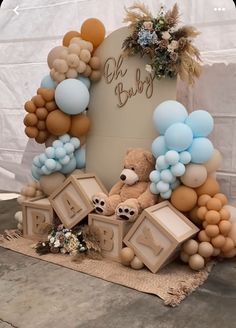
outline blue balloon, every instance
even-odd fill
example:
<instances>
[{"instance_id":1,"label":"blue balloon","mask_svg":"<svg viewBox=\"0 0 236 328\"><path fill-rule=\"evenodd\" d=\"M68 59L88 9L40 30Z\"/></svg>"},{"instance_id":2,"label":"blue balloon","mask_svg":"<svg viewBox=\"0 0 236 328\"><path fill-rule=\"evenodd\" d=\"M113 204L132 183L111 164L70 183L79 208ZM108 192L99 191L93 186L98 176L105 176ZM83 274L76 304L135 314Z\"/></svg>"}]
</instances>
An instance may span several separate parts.
<instances>
[{"instance_id":1,"label":"blue balloon","mask_svg":"<svg viewBox=\"0 0 236 328\"><path fill-rule=\"evenodd\" d=\"M166 162L165 157L166 156L162 155L158 157L156 161L156 165L160 170L167 169L169 166L170 165Z\"/></svg>"},{"instance_id":2,"label":"blue balloon","mask_svg":"<svg viewBox=\"0 0 236 328\"><path fill-rule=\"evenodd\" d=\"M181 163L186 165L187 164L191 162L191 156L189 152L188 151L184 151L179 154L180 159L179 160Z\"/></svg>"},{"instance_id":3,"label":"blue balloon","mask_svg":"<svg viewBox=\"0 0 236 328\"><path fill-rule=\"evenodd\" d=\"M186 124L182 123L174 123L166 130L165 135L165 141L167 146L170 150L174 150L179 152L188 149L192 143L193 139L193 135L192 131Z\"/></svg>"},{"instance_id":4,"label":"blue balloon","mask_svg":"<svg viewBox=\"0 0 236 328\"><path fill-rule=\"evenodd\" d=\"M162 102L159 106L158 105L154 111L153 115L154 125L157 130L162 135L164 135L167 129L173 124L179 122L184 122L185 120L188 116L188 114L184 106L180 103L176 101L172 100Z\"/></svg>"},{"instance_id":5,"label":"blue balloon","mask_svg":"<svg viewBox=\"0 0 236 328\"><path fill-rule=\"evenodd\" d=\"M191 146L188 150L191 156L191 161L192 163L201 164L206 162L211 158L213 154L214 148L210 140L206 138L202 137L198 138L195 138Z\"/></svg>"},{"instance_id":6,"label":"blue balloon","mask_svg":"<svg viewBox=\"0 0 236 328\"><path fill-rule=\"evenodd\" d=\"M155 170L151 172L149 176L150 181L154 183L155 183L159 182L161 178L160 176L160 172L156 170Z\"/></svg>"},{"instance_id":7,"label":"blue balloon","mask_svg":"<svg viewBox=\"0 0 236 328\"><path fill-rule=\"evenodd\" d=\"M170 188L169 190L165 192L161 192L160 194L161 198L165 199L169 199L171 197L172 191Z\"/></svg>"},{"instance_id":8,"label":"blue balloon","mask_svg":"<svg viewBox=\"0 0 236 328\"><path fill-rule=\"evenodd\" d=\"M71 115L76 115L82 113L87 107L89 103L90 97L89 92L85 84L80 81L76 79L67 79L58 84L58 85L55 91L55 101L58 107L65 113Z\"/></svg>"},{"instance_id":9,"label":"blue balloon","mask_svg":"<svg viewBox=\"0 0 236 328\"><path fill-rule=\"evenodd\" d=\"M161 181L159 181L156 185L157 190L162 193L166 192L170 189L170 185L168 183Z\"/></svg>"},{"instance_id":10,"label":"blue balloon","mask_svg":"<svg viewBox=\"0 0 236 328\"><path fill-rule=\"evenodd\" d=\"M34 179L35 178L37 180L41 179L40 178L40 176L39 169L34 165L32 165L31 169L31 173Z\"/></svg>"},{"instance_id":11,"label":"blue balloon","mask_svg":"<svg viewBox=\"0 0 236 328\"><path fill-rule=\"evenodd\" d=\"M170 170L171 169L165 169L164 171L163 169L160 175L161 175L161 180L164 182L168 183L172 183L174 179L173 175Z\"/></svg>"},{"instance_id":12,"label":"blue balloon","mask_svg":"<svg viewBox=\"0 0 236 328\"><path fill-rule=\"evenodd\" d=\"M86 155L85 148L81 148L77 150L76 150L74 154L75 154L76 164L76 168L81 169L85 168L86 162Z\"/></svg>"},{"instance_id":13,"label":"blue balloon","mask_svg":"<svg viewBox=\"0 0 236 328\"><path fill-rule=\"evenodd\" d=\"M86 77L80 75L76 78L79 80L83 83L84 83L88 90L90 89L91 83L90 79Z\"/></svg>"},{"instance_id":14,"label":"blue balloon","mask_svg":"<svg viewBox=\"0 0 236 328\"><path fill-rule=\"evenodd\" d=\"M179 157L180 159L179 153L174 150L168 150L170 151L166 152L165 157L166 162L170 165L174 165L178 163L179 161Z\"/></svg>"},{"instance_id":15,"label":"blue balloon","mask_svg":"<svg viewBox=\"0 0 236 328\"><path fill-rule=\"evenodd\" d=\"M159 192L157 188L155 183L151 183L150 185L150 189L151 193L155 194L159 194Z\"/></svg>"},{"instance_id":16,"label":"blue balloon","mask_svg":"<svg viewBox=\"0 0 236 328\"><path fill-rule=\"evenodd\" d=\"M156 138L153 142L151 148L152 148L152 152L155 158L159 157L160 155L164 155L168 150L168 149L165 143L165 139L164 136L160 136Z\"/></svg>"},{"instance_id":17,"label":"blue balloon","mask_svg":"<svg viewBox=\"0 0 236 328\"><path fill-rule=\"evenodd\" d=\"M64 174L68 174L72 172L76 169L76 160L74 156L72 159L70 159L69 163L65 165L63 165L61 170L59 171Z\"/></svg>"},{"instance_id":18,"label":"blue balloon","mask_svg":"<svg viewBox=\"0 0 236 328\"><path fill-rule=\"evenodd\" d=\"M176 164L171 167L171 172L175 177L179 177L183 175L184 175L185 171L185 167L184 164L183 164L179 162L179 163Z\"/></svg>"},{"instance_id":19,"label":"blue balloon","mask_svg":"<svg viewBox=\"0 0 236 328\"><path fill-rule=\"evenodd\" d=\"M56 87L56 82L52 79L50 75L46 75L42 80L40 86L40 87L44 88L55 89Z\"/></svg>"},{"instance_id":20,"label":"blue balloon","mask_svg":"<svg viewBox=\"0 0 236 328\"><path fill-rule=\"evenodd\" d=\"M213 118L207 111L203 110L196 110L189 115L185 122L192 130L194 138L195 137L207 137L212 131L214 126L214 122Z\"/></svg>"}]
</instances>

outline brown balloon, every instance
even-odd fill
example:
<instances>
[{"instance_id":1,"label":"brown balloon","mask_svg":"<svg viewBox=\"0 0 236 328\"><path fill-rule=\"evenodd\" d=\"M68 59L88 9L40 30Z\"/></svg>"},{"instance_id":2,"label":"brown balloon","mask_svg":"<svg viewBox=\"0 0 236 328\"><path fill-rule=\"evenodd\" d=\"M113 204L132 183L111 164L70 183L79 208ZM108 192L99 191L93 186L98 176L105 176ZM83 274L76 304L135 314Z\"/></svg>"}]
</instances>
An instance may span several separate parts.
<instances>
[{"instance_id":1,"label":"brown balloon","mask_svg":"<svg viewBox=\"0 0 236 328\"><path fill-rule=\"evenodd\" d=\"M175 189L172 193L171 197L171 201L172 205L178 209L179 211L186 212L190 211L196 206L197 202L197 195L194 189L191 188L186 186L179 186L179 187Z\"/></svg>"},{"instance_id":2,"label":"brown balloon","mask_svg":"<svg viewBox=\"0 0 236 328\"><path fill-rule=\"evenodd\" d=\"M71 127L69 133L71 135L79 138L80 137L88 134L90 127L90 120L87 116L83 114L78 114L80 115L75 115L71 117Z\"/></svg>"},{"instance_id":3,"label":"brown balloon","mask_svg":"<svg viewBox=\"0 0 236 328\"><path fill-rule=\"evenodd\" d=\"M40 144L44 143L47 139L49 135L48 131L44 130L43 130L39 131L39 132L36 138L35 137L36 142L40 143Z\"/></svg>"},{"instance_id":4,"label":"brown balloon","mask_svg":"<svg viewBox=\"0 0 236 328\"><path fill-rule=\"evenodd\" d=\"M55 101L49 101L51 102L47 102L45 106L46 108L49 112L54 110L57 109L58 109L56 104Z\"/></svg>"},{"instance_id":5,"label":"brown balloon","mask_svg":"<svg viewBox=\"0 0 236 328\"><path fill-rule=\"evenodd\" d=\"M36 107L34 103L32 102L34 101L29 100L31 101L27 101L24 106L25 110L30 113L34 113L36 111Z\"/></svg>"},{"instance_id":6,"label":"brown balloon","mask_svg":"<svg viewBox=\"0 0 236 328\"><path fill-rule=\"evenodd\" d=\"M35 127L29 127L29 126L25 128L25 134L30 138L35 138L37 137L39 132L37 128Z\"/></svg>"},{"instance_id":7,"label":"brown balloon","mask_svg":"<svg viewBox=\"0 0 236 328\"><path fill-rule=\"evenodd\" d=\"M37 90L37 94L41 95L46 102L49 102L55 99L54 98L55 93L54 89L44 88L40 88Z\"/></svg>"},{"instance_id":8,"label":"brown balloon","mask_svg":"<svg viewBox=\"0 0 236 328\"><path fill-rule=\"evenodd\" d=\"M45 105L45 101L41 95L37 95L33 97L32 98L33 103L37 106L35 107L44 107Z\"/></svg>"},{"instance_id":9,"label":"brown balloon","mask_svg":"<svg viewBox=\"0 0 236 328\"><path fill-rule=\"evenodd\" d=\"M25 116L24 121L24 125L27 126L35 126L37 124L38 120L37 116L33 113L29 113Z\"/></svg>"},{"instance_id":10,"label":"brown balloon","mask_svg":"<svg viewBox=\"0 0 236 328\"><path fill-rule=\"evenodd\" d=\"M82 35L79 32L75 31L70 31L66 33L63 37L63 46L68 47L72 38L76 37L80 37Z\"/></svg>"},{"instance_id":11,"label":"brown balloon","mask_svg":"<svg viewBox=\"0 0 236 328\"><path fill-rule=\"evenodd\" d=\"M213 196L218 193L219 193L220 189L219 183L216 180L216 179L210 176L206 179L206 180L204 184L194 190L196 191L198 196L205 194L212 196Z\"/></svg>"},{"instance_id":12,"label":"brown balloon","mask_svg":"<svg viewBox=\"0 0 236 328\"><path fill-rule=\"evenodd\" d=\"M71 117L68 115L59 110L54 110L48 114L46 121L46 125L48 130L51 134L56 136L60 136L66 133L70 130L71 124Z\"/></svg>"},{"instance_id":13,"label":"brown balloon","mask_svg":"<svg viewBox=\"0 0 236 328\"><path fill-rule=\"evenodd\" d=\"M48 112L46 108L44 107L40 107L36 109L36 114L39 120L45 120L48 114Z\"/></svg>"}]
</instances>

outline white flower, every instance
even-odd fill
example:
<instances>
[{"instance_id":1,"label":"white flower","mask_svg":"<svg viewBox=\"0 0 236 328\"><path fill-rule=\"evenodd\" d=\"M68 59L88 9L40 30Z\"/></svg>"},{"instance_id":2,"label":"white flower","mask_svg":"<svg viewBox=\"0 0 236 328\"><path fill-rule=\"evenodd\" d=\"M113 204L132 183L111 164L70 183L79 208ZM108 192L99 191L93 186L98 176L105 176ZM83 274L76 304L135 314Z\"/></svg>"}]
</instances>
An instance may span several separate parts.
<instances>
[{"instance_id":1,"label":"white flower","mask_svg":"<svg viewBox=\"0 0 236 328\"><path fill-rule=\"evenodd\" d=\"M65 235L66 240L67 239L71 236L71 232L67 232Z\"/></svg>"},{"instance_id":2,"label":"white flower","mask_svg":"<svg viewBox=\"0 0 236 328\"><path fill-rule=\"evenodd\" d=\"M49 241L50 241L51 244L53 244L55 240L54 236L53 238L52 236Z\"/></svg>"},{"instance_id":3,"label":"white flower","mask_svg":"<svg viewBox=\"0 0 236 328\"><path fill-rule=\"evenodd\" d=\"M153 70L151 65L147 64L146 63L145 69L147 72L152 73Z\"/></svg>"},{"instance_id":4,"label":"white flower","mask_svg":"<svg viewBox=\"0 0 236 328\"><path fill-rule=\"evenodd\" d=\"M168 50L169 52L173 52L174 50L178 48L178 41L172 40L170 44L168 46Z\"/></svg>"},{"instance_id":5,"label":"white flower","mask_svg":"<svg viewBox=\"0 0 236 328\"><path fill-rule=\"evenodd\" d=\"M171 36L169 32L167 31L166 31L162 33L162 39L167 40L169 40Z\"/></svg>"},{"instance_id":6,"label":"white flower","mask_svg":"<svg viewBox=\"0 0 236 328\"><path fill-rule=\"evenodd\" d=\"M60 241L57 239L54 244L54 247L60 247Z\"/></svg>"},{"instance_id":7,"label":"white flower","mask_svg":"<svg viewBox=\"0 0 236 328\"><path fill-rule=\"evenodd\" d=\"M147 21L143 23L143 25L144 29L151 30L152 30L153 26L153 23L151 21Z\"/></svg>"}]
</instances>

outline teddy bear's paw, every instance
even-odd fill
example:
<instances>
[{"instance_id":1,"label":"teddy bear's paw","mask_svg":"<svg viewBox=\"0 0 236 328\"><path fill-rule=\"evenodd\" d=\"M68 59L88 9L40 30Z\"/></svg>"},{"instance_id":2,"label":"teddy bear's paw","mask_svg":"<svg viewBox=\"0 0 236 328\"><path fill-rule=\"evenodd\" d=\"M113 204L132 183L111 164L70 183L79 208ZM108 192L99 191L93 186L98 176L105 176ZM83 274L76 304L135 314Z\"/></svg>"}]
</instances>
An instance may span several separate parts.
<instances>
[{"instance_id":1,"label":"teddy bear's paw","mask_svg":"<svg viewBox=\"0 0 236 328\"><path fill-rule=\"evenodd\" d=\"M132 207L128 206L124 204L120 204L116 209L116 215L118 219L126 220L130 222L134 222L136 219L138 215L138 210Z\"/></svg>"},{"instance_id":2,"label":"teddy bear's paw","mask_svg":"<svg viewBox=\"0 0 236 328\"><path fill-rule=\"evenodd\" d=\"M108 204L108 200L106 195L102 196L100 196L96 195L92 197L92 200L95 210L98 214L109 215L113 214L114 212L112 214L112 210Z\"/></svg>"}]
</instances>

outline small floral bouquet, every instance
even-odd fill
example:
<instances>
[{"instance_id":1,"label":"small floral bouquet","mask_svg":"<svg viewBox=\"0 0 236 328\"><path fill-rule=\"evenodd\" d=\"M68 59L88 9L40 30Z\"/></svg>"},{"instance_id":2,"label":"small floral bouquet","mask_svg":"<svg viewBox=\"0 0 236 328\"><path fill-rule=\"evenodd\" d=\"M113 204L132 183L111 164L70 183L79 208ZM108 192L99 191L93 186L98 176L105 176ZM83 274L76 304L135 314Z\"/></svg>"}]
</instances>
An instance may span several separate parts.
<instances>
[{"instance_id":1,"label":"small floral bouquet","mask_svg":"<svg viewBox=\"0 0 236 328\"><path fill-rule=\"evenodd\" d=\"M199 77L201 71L199 50L192 44L192 39L196 37L199 33L193 26L187 26L177 27L179 20L179 11L176 3L171 10L164 12L163 6L161 9L157 17L154 18L145 5L136 2L134 5L126 9L127 15L123 22L129 22L133 31L131 35L126 38L123 43L123 48L126 54L131 55L140 54L141 56L148 55L150 58L150 64L146 65L146 69L149 73L153 73L158 80L164 77L175 77L178 73L181 78L191 84L194 84L194 79Z\"/></svg>"},{"instance_id":2,"label":"small floral bouquet","mask_svg":"<svg viewBox=\"0 0 236 328\"><path fill-rule=\"evenodd\" d=\"M62 224L58 226L53 228L48 236L48 240L44 242L39 242L36 246L36 252L41 255L49 253L55 253L53 254L59 253L73 255L77 255L80 253L88 253L95 252L100 253L101 251L99 244L99 236L97 235L95 229L94 231L87 226L83 226L78 228L75 232L70 229L64 228Z\"/></svg>"}]
</instances>

